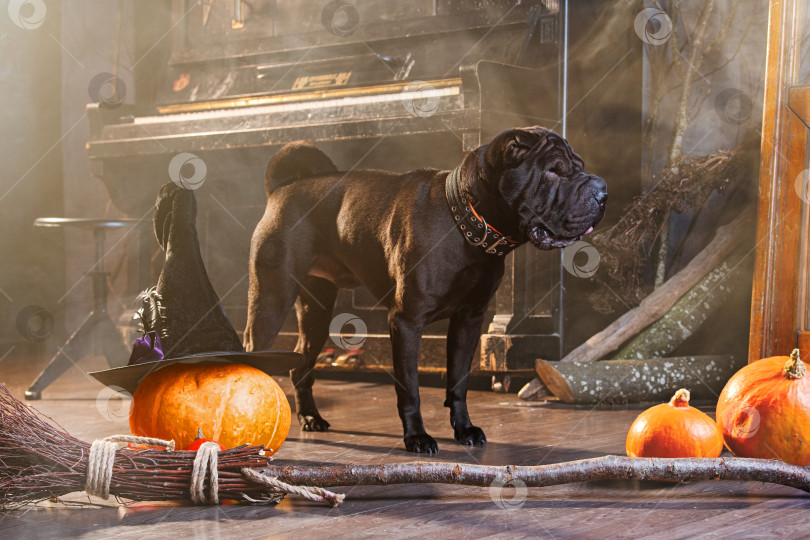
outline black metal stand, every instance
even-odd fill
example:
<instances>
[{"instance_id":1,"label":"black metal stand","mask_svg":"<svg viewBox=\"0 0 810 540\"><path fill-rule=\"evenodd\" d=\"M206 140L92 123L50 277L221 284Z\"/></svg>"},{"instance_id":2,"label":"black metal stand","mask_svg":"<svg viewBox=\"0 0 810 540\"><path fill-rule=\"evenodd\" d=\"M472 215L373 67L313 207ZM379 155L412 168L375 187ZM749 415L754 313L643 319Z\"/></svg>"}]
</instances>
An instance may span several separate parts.
<instances>
[{"instance_id":1,"label":"black metal stand","mask_svg":"<svg viewBox=\"0 0 810 540\"><path fill-rule=\"evenodd\" d=\"M40 218L35 221L34 226L49 227L73 226L92 230L95 242L96 269L88 273L93 279L93 309L74 333L51 359L45 368L25 393L25 400L41 400L41 392L66 371L71 364L75 364L90 351L106 357L108 363L112 368L124 364L130 354L107 311L107 277L109 273L104 271L103 263L104 253L104 240L106 229L127 227L137 223L135 219L103 220L59 218Z\"/></svg>"}]
</instances>

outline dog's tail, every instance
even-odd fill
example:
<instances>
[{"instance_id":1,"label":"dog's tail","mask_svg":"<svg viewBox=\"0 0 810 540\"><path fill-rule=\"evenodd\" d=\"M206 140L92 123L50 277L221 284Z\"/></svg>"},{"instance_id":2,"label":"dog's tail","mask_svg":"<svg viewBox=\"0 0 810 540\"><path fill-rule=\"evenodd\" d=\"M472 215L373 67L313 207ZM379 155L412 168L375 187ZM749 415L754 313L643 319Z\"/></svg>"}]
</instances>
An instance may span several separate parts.
<instances>
[{"instance_id":1,"label":"dog's tail","mask_svg":"<svg viewBox=\"0 0 810 540\"><path fill-rule=\"evenodd\" d=\"M266 168L265 179L266 192L268 196L276 189L292 183L297 180L327 173L337 172L337 168L330 158L313 144L305 142L295 142L283 146L270 160Z\"/></svg>"}]
</instances>

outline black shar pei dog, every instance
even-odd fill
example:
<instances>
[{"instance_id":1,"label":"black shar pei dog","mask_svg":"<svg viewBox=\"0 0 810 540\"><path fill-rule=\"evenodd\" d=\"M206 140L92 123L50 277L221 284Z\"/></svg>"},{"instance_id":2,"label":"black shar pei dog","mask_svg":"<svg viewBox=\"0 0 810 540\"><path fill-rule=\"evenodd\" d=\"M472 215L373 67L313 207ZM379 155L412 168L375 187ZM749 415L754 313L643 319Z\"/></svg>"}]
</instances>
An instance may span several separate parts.
<instances>
[{"instance_id":1,"label":"black shar pei dog","mask_svg":"<svg viewBox=\"0 0 810 540\"><path fill-rule=\"evenodd\" d=\"M388 308L398 413L403 424L405 448L411 452L437 453L437 443L425 430L420 410L417 368L423 326L439 319L448 319L446 401L455 438L461 444L485 445L485 432L471 423L466 404L467 381L482 325L483 315L504 274L504 254L527 242L543 251L567 246L588 234L604 215L607 198L606 181L584 171L583 161L560 135L542 127L504 130L488 144L469 153L458 167L450 172L424 168L401 174L377 170L339 171L326 155L310 143L290 143L279 150L269 162L266 174L267 208L253 235L251 244L249 304L244 343L246 351L269 349L289 311L295 304L300 332L296 351L305 355L305 364L290 373L296 390L297 416L305 431L323 431L330 425L319 413L312 394L313 365L328 336L337 289L363 285Z\"/></svg>"}]
</instances>

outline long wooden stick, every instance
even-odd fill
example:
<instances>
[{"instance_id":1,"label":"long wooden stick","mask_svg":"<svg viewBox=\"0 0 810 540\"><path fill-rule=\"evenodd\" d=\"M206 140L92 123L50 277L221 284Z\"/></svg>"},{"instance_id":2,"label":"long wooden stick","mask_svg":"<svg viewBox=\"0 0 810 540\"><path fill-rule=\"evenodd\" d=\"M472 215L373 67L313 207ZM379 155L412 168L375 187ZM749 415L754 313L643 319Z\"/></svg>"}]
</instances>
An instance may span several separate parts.
<instances>
[{"instance_id":1,"label":"long wooden stick","mask_svg":"<svg viewBox=\"0 0 810 540\"><path fill-rule=\"evenodd\" d=\"M721 263L745 238L745 223L752 218L747 209L730 223L719 228L713 240L679 272L645 298L639 306L629 311L568 354L562 361L567 362L577 361L584 362L600 360L616 349L628 339L650 324L661 318L678 300L691 289L707 274Z\"/></svg>"},{"instance_id":2,"label":"long wooden stick","mask_svg":"<svg viewBox=\"0 0 810 540\"><path fill-rule=\"evenodd\" d=\"M705 480L761 481L788 486L810 492L810 469L778 461L747 458L633 458L621 456L604 456L591 459L537 466L493 466L436 462L422 462L376 465L283 466L270 466L262 470L266 474L287 483L322 487L419 483L436 483L488 487L496 481L521 481L528 487L540 487L587 481L629 479L662 481Z\"/></svg>"}]
</instances>

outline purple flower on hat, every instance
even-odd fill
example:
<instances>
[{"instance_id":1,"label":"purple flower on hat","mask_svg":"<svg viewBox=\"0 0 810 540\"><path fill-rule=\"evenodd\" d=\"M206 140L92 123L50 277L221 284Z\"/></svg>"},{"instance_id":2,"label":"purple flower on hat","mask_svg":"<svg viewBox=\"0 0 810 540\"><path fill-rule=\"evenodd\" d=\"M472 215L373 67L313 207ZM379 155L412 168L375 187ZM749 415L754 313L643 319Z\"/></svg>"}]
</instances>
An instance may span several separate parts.
<instances>
[{"instance_id":1,"label":"purple flower on hat","mask_svg":"<svg viewBox=\"0 0 810 540\"><path fill-rule=\"evenodd\" d=\"M149 331L141 337L135 340L133 344L133 349L127 365L134 365L159 361L164 359L164 355L159 335L154 331Z\"/></svg>"}]
</instances>

